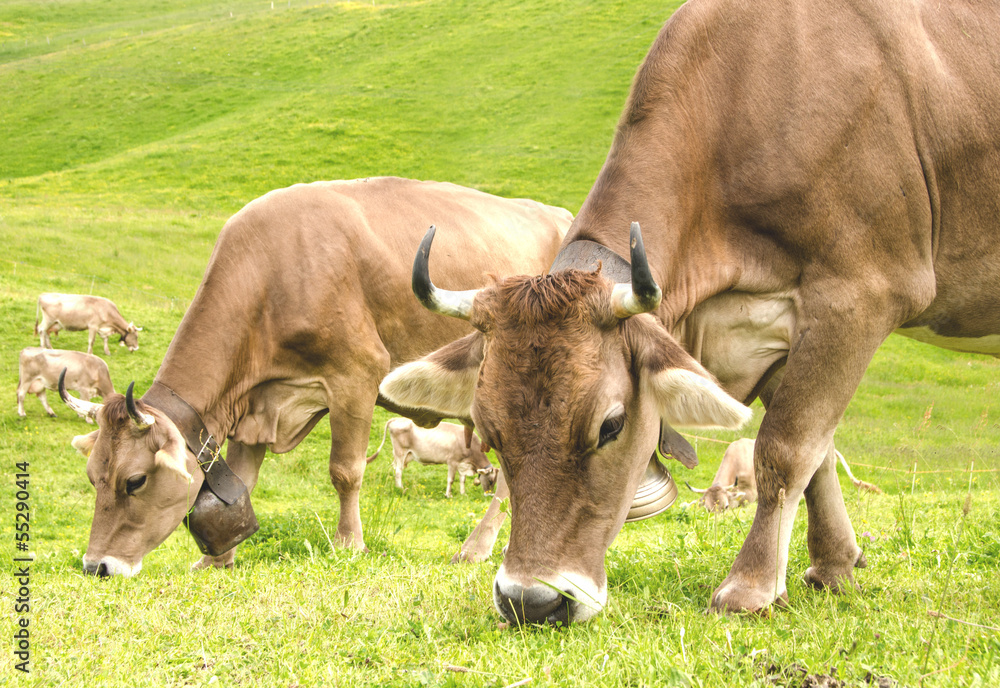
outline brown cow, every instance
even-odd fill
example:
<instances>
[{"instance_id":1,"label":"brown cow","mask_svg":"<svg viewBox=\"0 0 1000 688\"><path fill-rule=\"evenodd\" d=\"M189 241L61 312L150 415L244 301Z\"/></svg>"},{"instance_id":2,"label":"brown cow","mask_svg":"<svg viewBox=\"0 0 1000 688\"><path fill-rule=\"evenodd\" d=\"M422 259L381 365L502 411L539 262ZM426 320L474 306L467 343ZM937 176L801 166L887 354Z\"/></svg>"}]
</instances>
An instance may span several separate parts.
<instances>
[{"instance_id":1,"label":"brown cow","mask_svg":"<svg viewBox=\"0 0 1000 688\"><path fill-rule=\"evenodd\" d=\"M88 330L88 344L87 353L92 354L95 339L98 335L102 338L105 355L110 355L107 338L113 334L120 335L119 344L132 352L138 349L137 337L142 328L124 320L114 303L103 297L87 295L44 293L39 296L37 307L40 316L35 326L35 334L40 337L41 346L48 349L52 348L49 336L62 330L73 331Z\"/></svg>"},{"instance_id":2,"label":"brown cow","mask_svg":"<svg viewBox=\"0 0 1000 688\"><path fill-rule=\"evenodd\" d=\"M398 489L403 489L402 474L405 467L413 460L426 465L446 465L448 470L445 496L452 497L451 489L455 476L459 476L460 494L465 495L465 477L473 477L476 485L482 484L484 492L489 492L496 480L496 469L489 461L478 437L472 435L466 443L466 428L452 423L441 423L435 428L423 428L416 426L412 420L405 418L392 418L385 422L382 440L376 452L367 458L368 463L376 459L387 436L391 437L395 482Z\"/></svg>"},{"instance_id":3,"label":"brown cow","mask_svg":"<svg viewBox=\"0 0 1000 688\"><path fill-rule=\"evenodd\" d=\"M101 574L136 574L143 558L181 523L193 495L199 494L204 478L191 450L191 429L201 422L215 438L229 438L227 462L250 490L255 484L266 447L277 454L293 449L327 412L333 439L328 470L341 501L336 540L340 545L364 549L359 499L373 409L377 402L396 408L378 396L378 384L391 367L414 358L470 330L463 321L445 321L420 307L410 292L412 254L420 239L420 228L433 220L441 225L446 250L437 278L452 285L480 282L486 274L537 272L550 263L572 218L569 212L528 200L508 200L451 184L390 178L304 184L271 192L250 203L227 222L217 242L203 280L172 341L151 389L130 408L117 394L98 413L99 430L75 443L89 456L87 471L97 489L97 503L84 565L86 571ZM214 557L207 555L196 566L231 566L234 549Z\"/></svg>"},{"instance_id":4,"label":"brown cow","mask_svg":"<svg viewBox=\"0 0 1000 688\"><path fill-rule=\"evenodd\" d=\"M577 600L603 600L605 550L622 525L635 486L657 440L657 415L668 415L662 375L681 369L697 381L703 364L737 400L761 398L766 409L754 450L759 501L752 526L728 576L713 594L711 604L719 610L761 610L786 597L786 571L793 520L803 496L808 507L809 584L834 590L853 586L853 569L864 564L835 474L834 431L874 352L892 331L958 350L1000 355L1000 230L1000 6L992 3L916 2L818 3L802 0L743 3L691 0L667 21L638 72L608 156L548 276L503 280L453 308L479 331L391 374L382 393L400 403L473 418L483 439L497 450L510 492L512 520L510 545L495 582L495 604L510 620L583 619L594 613L552 589L565 589ZM599 260L605 268L631 249L634 294L589 269ZM633 220L647 229L649 268L636 264L639 232L624 232ZM683 398L691 384L672 386Z\"/></svg>"},{"instance_id":5,"label":"brown cow","mask_svg":"<svg viewBox=\"0 0 1000 688\"><path fill-rule=\"evenodd\" d=\"M106 398L114 392L107 364L100 358L83 352L46 349L38 347L29 347L22 350L19 357L19 382L17 390L17 401L18 415L23 418L25 414L23 402L27 394L36 394L48 416L55 417L55 413L47 402L46 390L56 390L61 371L66 369L65 388L79 392L82 398L88 401L95 396ZM92 417L81 413L87 422L93 422Z\"/></svg>"},{"instance_id":6,"label":"brown cow","mask_svg":"<svg viewBox=\"0 0 1000 688\"><path fill-rule=\"evenodd\" d=\"M757 491L753 460L755 443L753 439L743 438L733 442L727 447L711 485L706 489L699 489L688 486L692 491L701 494L700 502L710 511L724 511L730 508L757 501ZM839 451L835 450L836 456L845 473L854 486L860 490L881 494L881 489L870 483L857 479L853 474L847 461Z\"/></svg>"}]
</instances>

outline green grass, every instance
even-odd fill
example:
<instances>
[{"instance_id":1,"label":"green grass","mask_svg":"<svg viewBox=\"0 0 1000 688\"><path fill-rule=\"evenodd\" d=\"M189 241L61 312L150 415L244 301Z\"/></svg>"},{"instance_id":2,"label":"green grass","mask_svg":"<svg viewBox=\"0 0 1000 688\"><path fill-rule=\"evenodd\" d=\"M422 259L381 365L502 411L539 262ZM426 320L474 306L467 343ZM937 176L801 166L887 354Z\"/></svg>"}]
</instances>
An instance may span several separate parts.
<instances>
[{"instance_id":1,"label":"green grass","mask_svg":"<svg viewBox=\"0 0 1000 688\"><path fill-rule=\"evenodd\" d=\"M752 520L753 508L712 516L691 505L688 493L662 517L626 526L607 556L611 606L589 624L564 630L501 628L489 594L500 553L481 566L451 566L446 563L489 504L478 488L446 500L444 470L412 465L404 474L404 494L393 487L387 449L368 469L361 502L370 554L335 551L328 544L339 510L327 471L330 430L322 423L293 453L266 457L254 499L262 530L242 547L234 571L187 572L198 553L182 530L146 558L141 575L131 580L95 580L80 573L95 497L69 439L90 429L59 405L53 420L29 397L25 422L14 414L17 351L32 344L36 294L50 290L105 294L144 329L135 355L116 348L109 361L115 387L148 387L199 280L222 222L244 203L273 188L299 181L389 174L446 180L578 209L603 161L633 73L673 3L494 2L274 2L243 3L51 0L0 3L0 122L4 143L0 151L0 315L0 453L5 483L0 539L12 560L15 463L31 463L32 544L32 675L16 676L10 650L0 654L2 680L33 685L295 685L504 686L531 677L533 686L803 685L804 675L835 675L850 685L868 685L868 676L939 687L1000 684L999 477L1000 361L937 350L894 336L879 351L838 432L837 443L862 479L878 483L886 495L858 494L844 482L848 508L868 558L859 593L838 597L805 589L805 513L797 521L789 567L790 608L765 618L704 614L712 590L725 576ZM671 465L677 479L706 486L732 433L705 433L696 441L702 463L694 472ZM13 577L3 578L0 632L11 639L16 622ZM63 332L56 345L82 350L86 335ZM378 411L370 435L376 447L386 415ZM936 612L993 630L931 617Z\"/></svg>"}]
</instances>

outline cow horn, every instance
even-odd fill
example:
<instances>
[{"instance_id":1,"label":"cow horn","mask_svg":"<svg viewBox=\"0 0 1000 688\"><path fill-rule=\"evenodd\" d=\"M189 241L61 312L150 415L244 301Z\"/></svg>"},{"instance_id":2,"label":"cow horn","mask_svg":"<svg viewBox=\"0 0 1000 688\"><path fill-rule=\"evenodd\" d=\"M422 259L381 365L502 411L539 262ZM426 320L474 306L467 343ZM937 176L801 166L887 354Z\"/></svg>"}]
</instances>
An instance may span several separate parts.
<instances>
[{"instance_id":1,"label":"cow horn","mask_svg":"<svg viewBox=\"0 0 1000 688\"><path fill-rule=\"evenodd\" d=\"M60 374L58 384L58 389L60 397L65 404L78 414L96 420L97 413L104 405L82 400L69 395L65 387L65 377L68 369L64 367Z\"/></svg>"},{"instance_id":2,"label":"cow horn","mask_svg":"<svg viewBox=\"0 0 1000 688\"><path fill-rule=\"evenodd\" d=\"M700 494L705 494L707 491L707 489L699 489L692 486L687 482L685 480L685 485L687 486L690 491Z\"/></svg>"},{"instance_id":3,"label":"cow horn","mask_svg":"<svg viewBox=\"0 0 1000 688\"><path fill-rule=\"evenodd\" d=\"M433 312L466 320L470 319L472 308L472 303L479 290L455 291L442 290L434 286L430 279L428 266L429 262L429 251L437 228L432 224L421 242L414 261L412 276L412 289L415 295L424 307Z\"/></svg>"},{"instance_id":4,"label":"cow horn","mask_svg":"<svg viewBox=\"0 0 1000 688\"><path fill-rule=\"evenodd\" d=\"M630 229L631 284L619 284L615 286L612 295L612 305L615 315L621 319L655 310L660 304L662 293L652 275L644 248L639 222L632 222Z\"/></svg>"},{"instance_id":5,"label":"cow horn","mask_svg":"<svg viewBox=\"0 0 1000 688\"><path fill-rule=\"evenodd\" d=\"M155 418L151 415L142 413L137 410L133 396L134 380L128 386L125 396L127 409L130 416L140 430L147 428L155 423Z\"/></svg>"}]
</instances>

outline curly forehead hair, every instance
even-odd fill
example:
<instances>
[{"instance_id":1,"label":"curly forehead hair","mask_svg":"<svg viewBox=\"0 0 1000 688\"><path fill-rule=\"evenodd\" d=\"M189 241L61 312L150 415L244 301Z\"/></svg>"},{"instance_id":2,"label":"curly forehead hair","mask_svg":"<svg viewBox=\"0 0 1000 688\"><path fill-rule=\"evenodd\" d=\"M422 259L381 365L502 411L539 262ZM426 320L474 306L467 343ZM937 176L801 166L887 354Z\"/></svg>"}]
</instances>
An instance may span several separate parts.
<instances>
[{"instance_id":1,"label":"curly forehead hair","mask_svg":"<svg viewBox=\"0 0 1000 688\"><path fill-rule=\"evenodd\" d=\"M597 271L587 271L571 269L545 275L509 277L498 281L490 290L491 295L481 304L485 318L494 320L498 318L513 319L523 325L534 326L580 316L588 304L590 295L604 293L608 281Z\"/></svg>"}]
</instances>

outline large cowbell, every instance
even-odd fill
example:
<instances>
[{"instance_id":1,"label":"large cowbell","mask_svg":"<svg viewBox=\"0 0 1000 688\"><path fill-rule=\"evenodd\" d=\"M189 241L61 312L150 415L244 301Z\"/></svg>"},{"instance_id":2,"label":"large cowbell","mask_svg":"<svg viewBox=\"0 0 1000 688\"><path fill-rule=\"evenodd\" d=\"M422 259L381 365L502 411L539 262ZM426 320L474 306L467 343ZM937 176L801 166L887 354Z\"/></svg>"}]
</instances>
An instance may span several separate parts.
<instances>
[{"instance_id":1,"label":"large cowbell","mask_svg":"<svg viewBox=\"0 0 1000 688\"><path fill-rule=\"evenodd\" d=\"M175 392L158 381L154 382L143 398L144 402L159 409L171 419L184 437L187 447L194 455L204 475L204 481L192 507L183 520L202 553L212 556L218 556L228 551L257 531L259 527L245 484L230 468L221 455L221 448L209 432L197 411ZM131 384L126 399L132 414L134 407L131 401Z\"/></svg>"},{"instance_id":2,"label":"large cowbell","mask_svg":"<svg viewBox=\"0 0 1000 688\"><path fill-rule=\"evenodd\" d=\"M234 501L228 502L219 497L209 485L206 471L206 480L184 522L202 553L212 556L219 556L233 548L259 530L259 525L251 504L249 492L241 481L233 474L241 491Z\"/></svg>"}]
</instances>

